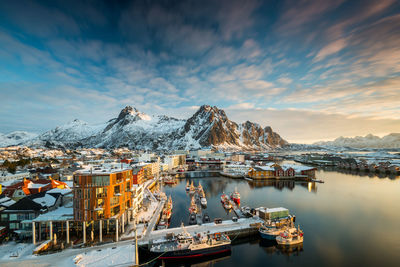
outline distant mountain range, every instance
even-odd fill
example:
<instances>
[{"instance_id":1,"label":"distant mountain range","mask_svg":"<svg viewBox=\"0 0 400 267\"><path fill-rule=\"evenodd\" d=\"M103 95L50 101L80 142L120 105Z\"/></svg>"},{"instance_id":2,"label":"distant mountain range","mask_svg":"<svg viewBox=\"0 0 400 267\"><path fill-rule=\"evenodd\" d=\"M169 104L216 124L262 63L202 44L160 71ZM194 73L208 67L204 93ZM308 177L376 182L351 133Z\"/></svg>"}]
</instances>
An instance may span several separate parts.
<instances>
[{"instance_id":1,"label":"distant mountain range","mask_svg":"<svg viewBox=\"0 0 400 267\"><path fill-rule=\"evenodd\" d=\"M332 141L327 141L314 143L313 145L321 146L338 147L362 148L383 149L395 149L400 148L400 133L392 133L380 138L380 137L369 134L364 137L360 136L357 136L353 138L340 137Z\"/></svg>"},{"instance_id":2,"label":"distant mountain range","mask_svg":"<svg viewBox=\"0 0 400 267\"><path fill-rule=\"evenodd\" d=\"M238 124L228 119L224 111L214 106L202 105L196 113L186 120L178 119L166 116L151 116L139 111L135 108L128 106L121 111L118 117L101 124L93 125L77 119L39 135L23 132L16 132L6 135L0 134L0 146L23 145L34 147L65 148L93 147L104 148L110 148L127 147L133 149L156 150L171 150L184 149L215 148L225 150L267 150L289 144L269 127L262 128L259 124L248 121Z\"/></svg>"}]
</instances>

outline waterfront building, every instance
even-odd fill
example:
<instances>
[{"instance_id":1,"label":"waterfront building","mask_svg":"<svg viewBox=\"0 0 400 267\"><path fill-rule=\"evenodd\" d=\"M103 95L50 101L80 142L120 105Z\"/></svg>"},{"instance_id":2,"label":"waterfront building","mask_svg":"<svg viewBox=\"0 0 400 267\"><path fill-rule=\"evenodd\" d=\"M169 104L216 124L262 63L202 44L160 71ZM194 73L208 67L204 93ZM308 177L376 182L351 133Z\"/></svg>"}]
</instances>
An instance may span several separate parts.
<instances>
[{"instance_id":1,"label":"waterfront building","mask_svg":"<svg viewBox=\"0 0 400 267\"><path fill-rule=\"evenodd\" d=\"M262 179L292 179L297 177L308 178L315 178L315 172L316 168L312 167L297 165L281 165L274 163L261 166L255 166L250 168L248 174L249 177L255 180Z\"/></svg>"},{"instance_id":2,"label":"waterfront building","mask_svg":"<svg viewBox=\"0 0 400 267\"><path fill-rule=\"evenodd\" d=\"M168 167L170 170L175 169L186 164L186 156L185 154L182 154L178 155L169 155L165 156L164 161L165 164L168 164Z\"/></svg>"},{"instance_id":3,"label":"waterfront building","mask_svg":"<svg viewBox=\"0 0 400 267\"><path fill-rule=\"evenodd\" d=\"M122 169L113 167L108 169L101 167L97 167L78 171L74 175L74 219L77 221L89 221L101 219L108 219L115 216L119 217L123 213L131 206L131 194L130 189L133 183L132 171L130 168Z\"/></svg>"},{"instance_id":4,"label":"waterfront building","mask_svg":"<svg viewBox=\"0 0 400 267\"><path fill-rule=\"evenodd\" d=\"M98 233L99 241L102 242L102 234L105 229L107 233L111 232L115 233L115 241L119 240L119 233L125 231L125 225L132 219L134 214L140 206L143 199L143 188L140 186L134 186L133 172L131 167L121 165L120 167L112 166L104 166L91 168L78 171L74 174L74 221L82 223L80 228L83 234L83 243L86 243L86 238L87 226L91 225L91 235L93 238L95 230ZM140 170L139 172L139 183L141 178ZM136 183L138 178L136 175Z\"/></svg>"},{"instance_id":5,"label":"waterfront building","mask_svg":"<svg viewBox=\"0 0 400 267\"><path fill-rule=\"evenodd\" d=\"M142 166L133 166L132 168L133 184L142 184L144 181L144 170Z\"/></svg>"},{"instance_id":6,"label":"waterfront building","mask_svg":"<svg viewBox=\"0 0 400 267\"><path fill-rule=\"evenodd\" d=\"M226 164L223 169L224 174L225 173L232 174L237 174L244 175L248 173L251 167L250 165L242 164Z\"/></svg>"}]
</instances>

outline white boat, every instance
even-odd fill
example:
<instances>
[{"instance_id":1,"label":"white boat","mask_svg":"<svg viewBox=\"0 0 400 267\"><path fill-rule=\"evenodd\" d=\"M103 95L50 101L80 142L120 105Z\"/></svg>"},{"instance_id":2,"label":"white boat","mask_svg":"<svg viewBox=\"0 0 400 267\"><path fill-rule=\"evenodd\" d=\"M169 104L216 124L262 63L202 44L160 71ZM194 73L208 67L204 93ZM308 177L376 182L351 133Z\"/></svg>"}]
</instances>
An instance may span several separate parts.
<instances>
[{"instance_id":1,"label":"white boat","mask_svg":"<svg viewBox=\"0 0 400 267\"><path fill-rule=\"evenodd\" d=\"M232 206L230 202L229 201L225 201L224 204L224 208L228 210L232 209Z\"/></svg>"},{"instance_id":2,"label":"white boat","mask_svg":"<svg viewBox=\"0 0 400 267\"><path fill-rule=\"evenodd\" d=\"M201 205L206 206L207 206L207 201L205 197L201 197Z\"/></svg>"},{"instance_id":3,"label":"white boat","mask_svg":"<svg viewBox=\"0 0 400 267\"><path fill-rule=\"evenodd\" d=\"M285 246L296 245L302 243L303 243L303 237L304 239L303 232L300 230L299 226L297 230L293 232L289 231L285 231L275 238L279 246L280 245L287 245Z\"/></svg>"},{"instance_id":4,"label":"white boat","mask_svg":"<svg viewBox=\"0 0 400 267\"><path fill-rule=\"evenodd\" d=\"M186 186L186 191L190 191L190 185L188 180Z\"/></svg>"}]
</instances>

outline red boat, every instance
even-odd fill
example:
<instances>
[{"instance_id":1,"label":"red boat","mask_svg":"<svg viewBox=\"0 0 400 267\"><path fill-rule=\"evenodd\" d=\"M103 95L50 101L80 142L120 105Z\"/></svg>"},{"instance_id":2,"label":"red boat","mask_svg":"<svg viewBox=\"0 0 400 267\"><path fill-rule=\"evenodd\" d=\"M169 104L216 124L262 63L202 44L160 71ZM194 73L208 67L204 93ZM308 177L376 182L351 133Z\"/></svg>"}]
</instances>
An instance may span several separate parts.
<instances>
[{"instance_id":1,"label":"red boat","mask_svg":"<svg viewBox=\"0 0 400 267\"><path fill-rule=\"evenodd\" d=\"M228 196L223 193L221 196L221 202L224 203L226 201L227 197Z\"/></svg>"},{"instance_id":2,"label":"red boat","mask_svg":"<svg viewBox=\"0 0 400 267\"><path fill-rule=\"evenodd\" d=\"M235 191L231 194L231 199L238 205L240 205L240 194L235 187Z\"/></svg>"}]
</instances>

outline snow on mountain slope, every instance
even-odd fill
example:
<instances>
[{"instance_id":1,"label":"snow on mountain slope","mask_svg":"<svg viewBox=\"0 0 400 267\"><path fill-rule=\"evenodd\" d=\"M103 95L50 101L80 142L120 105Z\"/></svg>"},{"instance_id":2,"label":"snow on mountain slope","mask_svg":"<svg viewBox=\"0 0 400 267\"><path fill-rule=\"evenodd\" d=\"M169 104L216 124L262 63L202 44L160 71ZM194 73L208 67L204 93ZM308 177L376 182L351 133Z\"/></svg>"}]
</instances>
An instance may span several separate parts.
<instances>
[{"instance_id":1,"label":"snow on mountain slope","mask_svg":"<svg viewBox=\"0 0 400 267\"><path fill-rule=\"evenodd\" d=\"M121 147L127 147L139 149L150 149L155 150L168 149L173 139L172 133L173 133L184 124L185 121L165 116L152 116L142 113L131 107L127 107L122 110L117 119L111 121L102 132L95 136L87 138L84 142L94 147L104 147L108 148Z\"/></svg>"},{"instance_id":2,"label":"snow on mountain slope","mask_svg":"<svg viewBox=\"0 0 400 267\"><path fill-rule=\"evenodd\" d=\"M9 146L18 145L26 142L37 137L38 136L37 134L24 131L15 131L8 134L4 134L0 133L0 146L4 147Z\"/></svg>"},{"instance_id":3,"label":"snow on mountain slope","mask_svg":"<svg viewBox=\"0 0 400 267\"><path fill-rule=\"evenodd\" d=\"M86 122L76 119L75 120L44 133L38 136L38 139L42 141L62 142L71 143L76 142L88 137L96 134L105 127L105 124L94 125L90 125Z\"/></svg>"},{"instance_id":4,"label":"snow on mountain slope","mask_svg":"<svg viewBox=\"0 0 400 267\"><path fill-rule=\"evenodd\" d=\"M23 144L30 146L63 147L71 148L84 147L96 147L107 148L128 147L132 149L155 150L191 149L208 148L213 147L223 149L242 149L253 150L267 149L288 145L283 139L269 127L262 128L259 124L253 123L248 121L240 125L228 119L224 111L204 104L193 116L186 120L178 119L166 116L150 116L129 106L125 107L116 118L110 120L104 124L94 125L78 120L73 121L44 133L33 139L29 140Z\"/></svg>"},{"instance_id":5,"label":"snow on mountain slope","mask_svg":"<svg viewBox=\"0 0 400 267\"><path fill-rule=\"evenodd\" d=\"M366 135L365 137L359 136L352 138L339 137L333 141L329 141L321 142L314 143L314 145L325 146L340 147L363 148L374 148L381 149L400 148L400 133L392 133L381 138L377 136L370 134Z\"/></svg>"}]
</instances>

